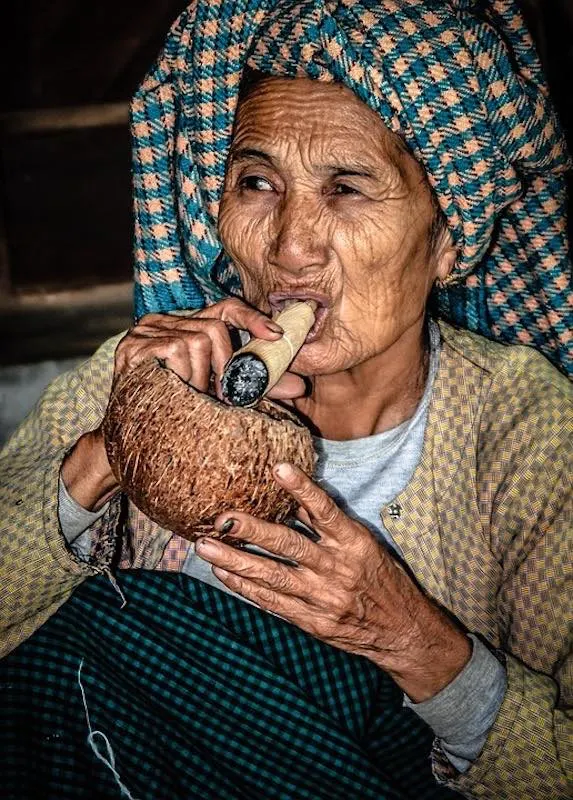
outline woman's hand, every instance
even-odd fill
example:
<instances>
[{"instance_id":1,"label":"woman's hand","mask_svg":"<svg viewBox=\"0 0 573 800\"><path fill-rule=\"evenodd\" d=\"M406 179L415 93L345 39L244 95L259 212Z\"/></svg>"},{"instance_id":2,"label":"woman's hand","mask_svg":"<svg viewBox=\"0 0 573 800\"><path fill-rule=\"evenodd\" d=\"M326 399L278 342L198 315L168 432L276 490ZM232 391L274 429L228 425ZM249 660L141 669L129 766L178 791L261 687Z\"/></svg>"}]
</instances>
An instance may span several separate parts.
<instances>
[{"instance_id":1,"label":"woman's hand","mask_svg":"<svg viewBox=\"0 0 573 800\"><path fill-rule=\"evenodd\" d=\"M173 314L152 314L144 316L123 338L116 349L113 382L142 362L154 358L161 359L167 366L200 391L207 391L213 373L217 384L232 350L229 327L248 331L254 337L270 340L280 339L282 333L280 327L266 316L237 298L230 298L198 311ZM83 435L66 457L62 465L61 476L70 495L83 507L90 510L99 508L119 489L107 459L101 428ZM278 399L288 399L304 395L305 387L302 378L288 372L268 395Z\"/></svg>"},{"instance_id":2,"label":"woman's hand","mask_svg":"<svg viewBox=\"0 0 573 800\"><path fill-rule=\"evenodd\" d=\"M398 563L363 525L344 514L329 496L297 468L282 463L274 470L278 481L301 505L300 519L315 530L322 538L316 543L286 526L268 523L242 513L229 512L216 519L215 527L238 541L246 540L294 562L299 566L290 566L243 551L219 541L203 538L197 544L197 553L214 565L214 573L226 586L262 607L283 617L320 639L344 650L365 656L390 673L415 703L428 699L453 680L471 657L471 644L466 635L421 591ZM229 519L236 520L229 531Z\"/></svg>"},{"instance_id":3,"label":"woman's hand","mask_svg":"<svg viewBox=\"0 0 573 800\"><path fill-rule=\"evenodd\" d=\"M170 315L164 314L152 314L144 316L119 344L116 351L114 380L140 362L153 358L161 359L167 366L200 391L207 391L212 373L217 386L225 366L233 351L230 335L230 328L248 331L252 337L269 340L279 340L282 334L280 326L263 314L237 298L230 298L198 311ZM287 373L268 395L277 399L289 399L303 395L305 388L303 379L291 373Z\"/></svg>"}]
</instances>

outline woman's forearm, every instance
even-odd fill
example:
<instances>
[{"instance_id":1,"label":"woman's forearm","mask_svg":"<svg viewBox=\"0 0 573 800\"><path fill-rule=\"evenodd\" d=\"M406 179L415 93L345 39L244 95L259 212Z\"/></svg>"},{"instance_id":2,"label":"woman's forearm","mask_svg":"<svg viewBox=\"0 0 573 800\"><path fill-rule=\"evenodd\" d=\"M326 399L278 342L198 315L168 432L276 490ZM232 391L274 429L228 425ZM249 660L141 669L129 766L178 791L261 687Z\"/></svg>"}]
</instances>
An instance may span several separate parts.
<instances>
[{"instance_id":1,"label":"woman's forearm","mask_svg":"<svg viewBox=\"0 0 573 800\"><path fill-rule=\"evenodd\" d=\"M81 436L66 456L63 462L61 470L61 477L70 496L82 507L91 511L97 511L118 491L119 486L111 470L105 449L101 431L99 428Z\"/></svg>"}]
</instances>

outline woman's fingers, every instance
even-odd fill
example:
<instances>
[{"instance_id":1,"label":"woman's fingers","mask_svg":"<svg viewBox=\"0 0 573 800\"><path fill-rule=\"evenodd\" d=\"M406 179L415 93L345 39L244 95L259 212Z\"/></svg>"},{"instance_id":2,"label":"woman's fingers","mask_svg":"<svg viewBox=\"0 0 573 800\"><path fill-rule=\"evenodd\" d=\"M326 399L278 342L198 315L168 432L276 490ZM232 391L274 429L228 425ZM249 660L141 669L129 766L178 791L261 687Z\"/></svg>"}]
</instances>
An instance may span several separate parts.
<instances>
[{"instance_id":1,"label":"woman's fingers","mask_svg":"<svg viewBox=\"0 0 573 800\"><path fill-rule=\"evenodd\" d=\"M325 543L329 544L335 542L340 543L346 539L352 537L355 527L353 521L343 512L329 495L315 483L299 468L291 464L283 463L276 465L274 469L275 479L294 497L307 515L298 514L302 521L320 533Z\"/></svg>"},{"instance_id":2,"label":"woman's fingers","mask_svg":"<svg viewBox=\"0 0 573 800\"><path fill-rule=\"evenodd\" d=\"M315 571L319 571L327 557L307 536L284 525L270 523L244 513L236 512L230 512L222 515L215 520L214 528L235 540L246 541L264 548L272 553L288 559L302 566L312 567Z\"/></svg>"},{"instance_id":3,"label":"woman's fingers","mask_svg":"<svg viewBox=\"0 0 573 800\"><path fill-rule=\"evenodd\" d=\"M214 567L213 572L217 578L223 582L230 590L237 593L259 606L292 622L302 628L309 628L309 605L305 598L278 592L254 580L233 573L218 567Z\"/></svg>"},{"instance_id":4,"label":"woman's fingers","mask_svg":"<svg viewBox=\"0 0 573 800\"><path fill-rule=\"evenodd\" d=\"M187 317L154 314L143 317L132 330L133 334L151 339L155 338L162 339L171 338L176 339L184 345L178 352L176 359L172 353L170 368L180 374L178 367L186 368L180 362L189 354L189 361L206 360L216 374L220 375L232 352L232 345L228 327L223 321L213 316L209 318ZM200 341L205 336L206 340Z\"/></svg>"},{"instance_id":5,"label":"woman's fingers","mask_svg":"<svg viewBox=\"0 0 573 800\"><path fill-rule=\"evenodd\" d=\"M194 315L193 319L200 319L217 317L227 324L239 329L248 331L254 337L270 340L279 339L282 335L282 330L280 326L263 313L248 305L238 298L230 298L214 305L200 310Z\"/></svg>"},{"instance_id":6,"label":"woman's fingers","mask_svg":"<svg viewBox=\"0 0 573 800\"><path fill-rule=\"evenodd\" d=\"M208 538L200 538L196 545L196 551L199 556L209 561L214 568L222 569L239 577L256 583L281 594L296 596L301 596L308 591L308 580L302 577L298 569L277 562L264 556L246 552L219 541Z\"/></svg>"},{"instance_id":7,"label":"woman's fingers","mask_svg":"<svg viewBox=\"0 0 573 800\"><path fill-rule=\"evenodd\" d=\"M268 397L272 399L287 400L291 400L305 396L307 389L304 379L298 375L290 372L286 372L272 389L268 392Z\"/></svg>"},{"instance_id":8,"label":"woman's fingers","mask_svg":"<svg viewBox=\"0 0 573 800\"><path fill-rule=\"evenodd\" d=\"M144 316L119 344L116 353L116 376L132 368L142 361L155 357L200 391L208 391L211 373L217 378L216 386L233 351L229 327L246 330L253 336L270 340L278 340L282 334L280 326L263 314L237 298L230 298L214 305L194 312L179 312L171 314L151 314ZM273 388L269 394L271 398L289 401L302 396L307 392L305 382L300 376L287 372Z\"/></svg>"},{"instance_id":9,"label":"woman's fingers","mask_svg":"<svg viewBox=\"0 0 573 800\"><path fill-rule=\"evenodd\" d=\"M196 312L182 312L174 314L151 314L144 316L119 344L116 353L116 376L132 368L143 360L157 358L197 389L207 391L212 371L219 379L233 351L229 326L247 329L253 335L268 339L279 338L282 330L260 312L251 308L237 298L232 298ZM279 391L286 397L299 396L298 379L290 379Z\"/></svg>"},{"instance_id":10,"label":"woman's fingers","mask_svg":"<svg viewBox=\"0 0 573 800\"><path fill-rule=\"evenodd\" d=\"M190 383L198 390L204 392L208 391L213 359L213 341L206 332L198 331L188 340L188 351L191 368L191 375L189 379ZM175 368L167 361L166 364L171 368Z\"/></svg>"}]
</instances>

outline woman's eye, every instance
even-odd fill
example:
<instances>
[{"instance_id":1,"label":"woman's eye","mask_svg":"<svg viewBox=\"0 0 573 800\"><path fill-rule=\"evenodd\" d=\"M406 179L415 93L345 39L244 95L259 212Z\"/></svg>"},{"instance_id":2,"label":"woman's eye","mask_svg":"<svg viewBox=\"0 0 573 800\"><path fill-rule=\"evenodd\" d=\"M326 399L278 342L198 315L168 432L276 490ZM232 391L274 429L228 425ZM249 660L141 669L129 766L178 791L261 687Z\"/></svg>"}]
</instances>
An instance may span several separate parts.
<instances>
[{"instance_id":1,"label":"woman's eye","mask_svg":"<svg viewBox=\"0 0 573 800\"><path fill-rule=\"evenodd\" d=\"M273 191L273 187L268 180L260 176L246 176L240 179L239 184L240 188L251 191L264 192Z\"/></svg>"},{"instance_id":2,"label":"woman's eye","mask_svg":"<svg viewBox=\"0 0 573 800\"><path fill-rule=\"evenodd\" d=\"M340 184L335 184L332 190L332 194L337 195L359 195L360 193L357 189L353 187L343 183L338 183Z\"/></svg>"}]
</instances>

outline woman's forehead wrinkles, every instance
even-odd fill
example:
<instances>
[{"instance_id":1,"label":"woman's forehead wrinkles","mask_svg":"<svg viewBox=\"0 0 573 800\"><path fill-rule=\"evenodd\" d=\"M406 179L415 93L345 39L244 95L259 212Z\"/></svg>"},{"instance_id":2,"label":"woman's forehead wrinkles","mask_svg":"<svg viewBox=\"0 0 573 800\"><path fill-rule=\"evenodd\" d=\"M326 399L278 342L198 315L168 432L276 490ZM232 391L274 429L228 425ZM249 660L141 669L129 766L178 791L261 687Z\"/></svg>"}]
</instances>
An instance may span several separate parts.
<instances>
[{"instance_id":1,"label":"woman's forehead wrinkles","mask_svg":"<svg viewBox=\"0 0 573 800\"><path fill-rule=\"evenodd\" d=\"M237 120L239 127L254 125L259 127L299 129L303 131L314 128L326 130L337 129L352 135L362 135L366 130L382 138L389 133L378 115L374 112L346 87L336 84L325 84L307 79L288 80L277 78L267 80L253 91L239 106Z\"/></svg>"},{"instance_id":2,"label":"woman's forehead wrinkles","mask_svg":"<svg viewBox=\"0 0 573 800\"><path fill-rule=\"evenodd\" d=\"M316 105L310 99L304 103L284 103L278 98L272 102L255 102L251 101L239 110L237 121L237 129L249 130L282 131L286 130L303 135L320 132L327 134L341 136L356 136L367 135L385 138L389 134L381 119L362 113L361 107L348 109L333 103Z\"/></svg>"},{"instance_id":3,"label":"woman's forehead wrinkles","mask_svg":"<svg viewBox=\"0 0 573 800\"><path fill-rule=\"evenodd\" d=\"M292 159L293 153L312 166L312 171L326 176L349 175L370 178L387 178L389 171L401 177L401 173L395 162L397 158L389 156L387 140L374 136L359 136L337 126L320 127L311 125L274 126L250 124L238 127L229 155L229 162L234 165L249 161L266 163L273 167L280 167L285 159Z\"/></svg>"},{"instance_id":4,"label":"woman's forehead wrinkles","mask_svg":"<svg viewBox=\"0 0 573 800\"><path fill-rule=\"evenodd\" d=\"M398 152L391 142L392 135L381 120L346 87L333 84L324 85L306 79L288 80L274 78L266 81L252 92L239 106L229 163L234 164L249 160L266 163L277 168L289 162L291 166L300 160L307 170L327 176L343 175L388 180L403 182L403 174L397 161L408 156Z\"/></svg>"}]
</instances>

